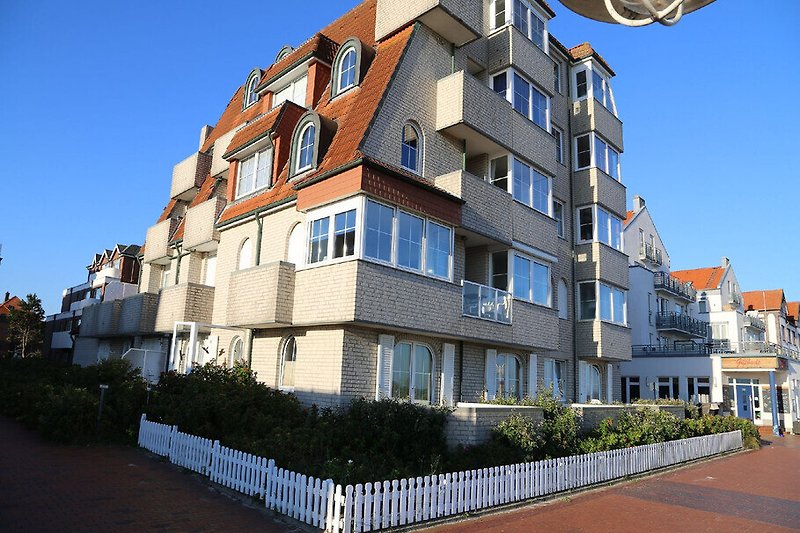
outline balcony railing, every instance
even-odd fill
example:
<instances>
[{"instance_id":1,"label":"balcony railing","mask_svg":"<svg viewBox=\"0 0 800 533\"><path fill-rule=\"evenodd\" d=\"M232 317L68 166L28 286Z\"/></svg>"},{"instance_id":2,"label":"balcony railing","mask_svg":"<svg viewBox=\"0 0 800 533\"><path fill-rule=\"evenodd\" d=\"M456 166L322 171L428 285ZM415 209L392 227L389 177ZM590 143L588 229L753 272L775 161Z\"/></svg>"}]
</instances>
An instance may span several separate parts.
<instances>
[{"instance_id":1,"label":"balcony railing","mask_svg":"<svg viewBox=\"0 0 800 533\"><path fill-rule=\"evenodd\" d=\"M744 315L744 326L759 330L764 331L766 330L766 326L765 322L758 317L751 315Z\"/></svg>"},{"instance_id":2,"label":"balcony railing","mask_svg":"<svg viewBox=\"0 0 800 533\"><path fill-rule=\"evenodd\" d=\"M687 315L672 312L670 313L659 313L656 318L656 328L659 330L675 330L699 337L706 337L708 329L708 323L693 318Z\"/></svg>"},{"instance_id":3,"label":"balcony railing","mask_svg":"<svg viewBox=\"0 0 800 533\"><path fill-rule=\"evenodd\" d=\"M710 344L691 342L677 342L670 345L632 345L632 357L650 357L673 356L677 357L706 356L712 353Z\"/></svg>"},{"instance_id":4,"label":"balcony railing","mask_svg":"<svg viewBox=\"0 0 800 533\"><path fill-rule=\"evenodd\" d=\"M742 295L737 293L732 292L728 294L728 296L727 303L733 305L737 306L741 305L742 301Z\"/></svg>"},{"instance_id":5,"label":"balcony railing","mask_svg":"<svg viewBox=\"0 0 800 533\"><path fill-rule=\"evenodd\" d=\"M663 290L681 298L691 301L694 301L696 296L696 290L689 285L685 284L663 272L656 272L654 279L654 286L656 290Z\"/></svg>"},{"instance_id":6,"label":"balcony railing","mask_svg":"<svg viewBox=\"0 0 800 533\"><path fill-rule=\"evenodd\" d=\"M800 359L800 353L796 350L784 347L774 343L763 341L732 342L727 340L714 340L711 346L712 352L716 354L755 354L778 355L795 359Z\"/></svg>"},{"instance_id":7,"label":"balcony railing","mask_svg":"<svg viewBox=\"0 0 800 533\"><path fill-rule=\"evenodd\" d=\"M656 265L663 265L663 260L662 251L649 243L641 243L639 256L640 260L645 260L650 262Z\"/></svg>"},{"instance_id":8,"label":"balcony railing","mask_svg":"<svg viewBox=\"0 0 800 533\"><path fill-rule=\"evenodd\" d=\"M512 324L512 296L509 292L483 285L467 281L463 281L462 297L463 301L463 314L466 316L508 324Z\"/></svg>"}]
</instances>

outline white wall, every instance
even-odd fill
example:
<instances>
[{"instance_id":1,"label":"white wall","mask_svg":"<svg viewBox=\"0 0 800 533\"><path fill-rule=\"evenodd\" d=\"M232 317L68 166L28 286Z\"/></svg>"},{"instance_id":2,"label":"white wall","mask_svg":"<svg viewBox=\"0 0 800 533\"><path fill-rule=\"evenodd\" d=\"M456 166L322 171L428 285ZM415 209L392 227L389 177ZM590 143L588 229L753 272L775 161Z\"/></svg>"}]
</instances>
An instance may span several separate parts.
<instances>
[{"instance_id":1,"label":"white wall","mask_svg":"<svg viewBox=\"0 0 800 533\"><path fill-rule=\"evenodd\" d=\"M687 377L711 377L711 402L722 402L721 376L719 372L715 373L713 360L720 358L712 357L685 357L668 356L664 357L638 357L629 362L621 363L621 377L630 376L640 376L641 395L646 398L652 398L652 393L647 387L647 380L656 381L658 377L679 377L679 391L680 399L689 401Z\"/></svg>"}]
</instances>

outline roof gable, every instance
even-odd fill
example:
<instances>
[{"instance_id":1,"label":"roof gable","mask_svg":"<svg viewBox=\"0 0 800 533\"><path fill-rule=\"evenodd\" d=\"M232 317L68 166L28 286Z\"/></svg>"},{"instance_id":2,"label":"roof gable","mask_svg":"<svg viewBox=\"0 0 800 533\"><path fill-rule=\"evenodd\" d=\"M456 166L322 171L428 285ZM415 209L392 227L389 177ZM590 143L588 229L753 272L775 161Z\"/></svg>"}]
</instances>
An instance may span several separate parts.
<instances>
[{"instance_id":1,"label":"roof gable","mask_svg":"<svg viewBox=\"0 0 800 533\"><path fill-rule=\"evenodd\" d=\"M749 291L743 293L744 305L745 310L764 310L768 311L781 310L785 301L784 293L782 289L776 289L772 290L765 290Z\"/></svg>"},{"instance_id":2,"label":"roof gable","mask_svg":"<svg viewBox=\"0 0 800 533\"><path fill-rule=\"evenodd\" d=\"M678 279L683 283L691 283L696 290L716 289L720 287L725 271L725 267L713 267L685 270L674 271L670 272L671 276Z\"/></svg>"}]
</instances>

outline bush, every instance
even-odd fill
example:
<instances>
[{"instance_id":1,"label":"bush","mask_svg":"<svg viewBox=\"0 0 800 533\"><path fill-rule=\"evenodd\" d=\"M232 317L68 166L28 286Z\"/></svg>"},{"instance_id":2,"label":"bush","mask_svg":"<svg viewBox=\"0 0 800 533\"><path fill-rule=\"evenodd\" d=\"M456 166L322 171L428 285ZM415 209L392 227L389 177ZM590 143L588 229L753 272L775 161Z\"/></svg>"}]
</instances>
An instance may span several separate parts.
<instances>
[{"instance_id":1,"label":"bush","mask_svg":"<svg viewBox=\"0 0 800 533\"><path fill-rule=\"evenodd\" d=\"M700 410L697 405L692 404L683 400L677 399L665 399L637 399L631 403L635 405L663 405L684 406L684 415L686 419L694 419L700 417Z\"/></svg>"},{"instance_id":2,"label":"bush","mask_svg":"<svg viewBox=\"0 0 800 533\"><path fill-rule=\"evenodd\" d=\"M69 444L85 444L94 440L97 420L98 398L85 389L68 385L60 388L49 387L45 394L46 407L42 411L38 423L38 430L44 438L57 442Z\"/></svg>"},{"instance_id":3,"label":"bush","mask_svg":"<svg viewBox=\"0 0 800 533\"><path fill-rule=\"evenodd\" d=\"M597 429L588 435L580 444L581 453L588 453L650 444L672 440L680 438L682 431L682 421L669 413L654 409L642 409L636 411L623 413L615 423L612 419L605 419Z\"/></svg>"},{"instance_id":4,"label":"bush","mask_svg":"<svg viewBox=\"0 0 800 533\"><path fill-rule=\"evenodd\" d=\"M694 419L684 421L684 428L681 438L688 438L692 437L739 430L742 432L743 442L746 447L751 449L760 448L760 438L758 430L753 422L733 416L720 416L707 415Z\"/></svg>"}]
</instances>

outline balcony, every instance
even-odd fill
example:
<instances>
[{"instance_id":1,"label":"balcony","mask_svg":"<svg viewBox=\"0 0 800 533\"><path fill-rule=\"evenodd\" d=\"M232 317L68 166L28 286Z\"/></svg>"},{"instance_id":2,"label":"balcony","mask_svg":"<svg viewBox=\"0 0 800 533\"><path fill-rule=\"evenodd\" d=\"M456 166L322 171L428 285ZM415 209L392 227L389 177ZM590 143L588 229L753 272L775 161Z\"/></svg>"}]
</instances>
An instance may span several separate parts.
<instances>
[{"instance_id":1,"label":"balcony","mask_svg":"<svg viewBox=\"0 0 800 533\"><path fill-rule=\"evenodd\" d=\"M656 266L660 266L663 264L663 260L662 251L649 243L641 243L639 251L639 260L646 261Z\"/></svg>"},{"instance_id":2,"label":"balcony","mask_svg":"<svg viewBox=\"0 0 800 533\"><path fill-rule=\"evenodd\" d=\"M576 350L578 355L583 358L600 358L611 361L631 361L631 333L628 327L598 320L592 321L578 321L576 325Z\"/></svg>"},{"instance_id":3,"label":"balcony","mask_svg":"<svg viewBox=\"0 0 800 533\"><path fill-rule=\"evenodd\" d=\"M76 311L81 310L87 307L93 305L98 304L102 301L98 298L94 298L88 297L84 299L74 302L70 304L69 311Z\"/></svg>"},{"instance_id":4,"label":"balcony","mask_svg":"<svg viewBox=\"0 0 800 533\"><path fill-rule=\"evenodd\" d=\"M711 345L704 343L690 341L688 342L675 342L670 345L632 345L632 357L703 357L712 354Z\"/></svg>"},{"instance_id":5,"label":"balcony","mask_svg":"<svg viewBox=\"0 0 800 533\"><path fill-rule=\"evenodd\" d=\"M117 335L119 326L121 306L121 301L112 301L89 306L83 309L82 315L80 332L81 336L90 337L108 337Z\"/></svg>"},{"instance_id":6,"label":"balcony","mask_svg":"<svg viewBox=\"0 0 800 533\"><path fill-rule=\"evenodd\" d=\"M654 287L656 291L664 291L674 296L689 302L694 302L696 297L696 290L688 284L685 284L663 272L657 272L654 276Z\"/></svg>"},{"instance_id":7,"label":"balcony","mask_svg":"<svg viewBox=\"0 0 800 533\"><path fill-rule=\"evenodd\" d=\"M121 305L118 332L124 335L136 335L151 334L155 332L154 326L159 304L159 295L151 293L141 293L116 301Z\"/></svg>"},{"instance_id":8,"label":"balcony","mask_svg":"<svg viewBox=\"0 0 800 533\"><path fill-rule=\"evenodd\" d=\"M588 98L573 103L572 122L573 135L577 135L591 131L594 131L607 140L616 149L621 152L624 150L623 141L622 124L621 120L608 110L599 102L593 98Z\"/></svg>"},{"instance_id":9,"label":"balcony","mask_svg":"<svg viewBox=\"0 0 800 533\"><path fill-rule=\"evenodd\" d=\"M102 287L108 280L113 279L119 279L121 275L121 269L110 266L102 269L96 273L95 273L91 283L93 288Z\"/></svg>"},{"instance_id":10,"label":"balcony","mask_svg":"<svg viewBox=\"0 0 800 533\"><path fill-rule=\"evenodd\" d=\"M211 323L214 300L214 287L192 283L184 283L166 288L161 291L155 323L155 332L172 332L175 322L197 322L207 324Z\"/></svg>"},{"instance_id":11,"label":"balcony","mask_svg":"<svg viewBox=\"0 0 800 533\"><path fill-rule=\"evenodd\" d=\"M71 332L66 331L53 332L51 343L51 349L72 349L73 345Z\"/></svg>"},{"instance_id":12,"label":"balcony","mask_svg":"<svg viewBox=\"0 0 800 533\"><path fill-rule=\"evenodd\" d=\"M228 288L226 325L233 327L263 328L292 324L295 292L295 269L293 264L282 262L271 263L231 273ZM335 305L316 294L308 294L309 304L315 309Z\"/></svg>"},{"instance_id":13,"label":"balcony","mask_svg":"<svg viewBox=\"0 0 800 533\"><path fill-rule=\"evenodd\" d=\"M375 39L380 40L390 34L414 20L418 20L455 45L460 46L474 40L483 33L483 7L482 2L475 0L410 0L400 3L393 0L378 0L377 5Z\"/></svg>"},{"instance_id":14,"label":"balcony","mask_svg":"<svg viewBox=\"0 0 800 533\"><path fill-rule=\"evenodd\" d=\"M726 300L727 304L736 307L742 306L742 295L738 293L730 292Z\"/></svg>"},{"instance_id":15,"label":"balcony","mask_svg":"<svg viewBox=\"0 0 800 533\"><path fill-rule=\"evenodd\" d=\"M496 72L509 68L514 68L524 76L533 81L547 92L551 93L554 86L554 61L541 49L514 26L510 25L505 28L492 34L488 38L488 57L487 66L489 72Z\"/></svg>"},{"instance_id":16,"label":"balcony","mask_svg":"<svg viewBox=\"0 0 800 533\"><path fill-rule=\"evenodd\" d=\"M464 71L459 71L438 81L437 92L436 127L438 131L448 134L458 139L465 141L467 157L507 150L522 155L527 159L535 162L548 174L555 175L559 165L556 160L555 147L555 140L549 133L513 109L510 103L472 75Z\"/></svg>"},{"instance_id":17,"label":"balcony","mask_svg":"<svg viewBox=\"0 0 800 533\"><path fill-rule=\"evenodd\" d=\"M766 326L765 322L756 316L748 314L744 316L744 325L745 327L760 331L766 331Z\"/></svg>"},{"instance_id":18,"label":"balcony","mask_svg":"<svg viewBox=\"0 0 800 533\"><path fill-rule=\"evenodd\" d=\"M665 313L658 313L656 317L656 329L660 332L672 332L700 338L706 338L708 333L708 323L693 318L687 315L670 312Z\"/></svg>"},{"instance_id":19,"label":"balcony","mask_svg":"<svg viewBox=\"0 0 800 533\"><path fill-rule=\"evenodd\" d=\"M202 252L209 252L216 249L220 237L219 232L215 227L217 218L225 206L226 202L224 198L213 198L188 209L185 218L185 227L183 241L184 249Z\"/></svg>"},{"instance_id":20,"label":"balcony","mask_svg":"<svg viewBox=\"0 0 800 533\"><path fill-rule=\"evenodd\" d=\"M144 260L145 263L165 265L170 263L171 259L171 251L169 247L169 241L179 222L177 219L170 218L158 223L147 230L145 247Z\"/></svg>"},{"instance_id":21,"label":"balcony","mask_svg":"<svg viewBox=\"0 0 800 533\"><path fill-rule=\"evenodd\" d=\"M201 185L204 179L209 173L211 166L212 159L210 155L198 152L174 166L170 196L175 199L188 201L192 199Z\"/></svg>"},{"instance_id":22,"label":"balcony","mask_svg":"<svg viewBox=\"0 0 800 533\"><path fill-rule=\"evenodd\" d=\"M463 280L462 297L462 307L464 316L506 324L512 324L512 297L511 293L483 285Z\"/></svg>"}]
</instances>

